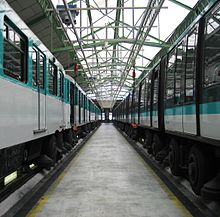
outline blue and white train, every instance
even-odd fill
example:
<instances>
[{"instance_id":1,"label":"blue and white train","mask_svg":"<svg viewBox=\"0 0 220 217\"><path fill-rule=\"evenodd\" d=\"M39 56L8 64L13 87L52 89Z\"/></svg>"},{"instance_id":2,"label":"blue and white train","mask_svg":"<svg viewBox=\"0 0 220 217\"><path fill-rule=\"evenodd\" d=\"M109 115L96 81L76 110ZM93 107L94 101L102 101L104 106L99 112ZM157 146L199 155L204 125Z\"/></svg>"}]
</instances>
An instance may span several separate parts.
<instances>
[{"instance_id":1,"label":"blue and white train","mask_svg":"<svg viewBox=\"0 0 220 217\"><path fill-rule=\"evenodd\" d=\"M86 95L83 91L70 76L66 75L62 66L41 42L31 31L7 3L3 0L0 3L0 183L3 187L5 178L16 170L18 174L22 173L23 169L31 164L43 164L54 163L62 154L71 149L75 140L80 136L83 136L97 126L100 119L100 109Z\"/></svg>"},{"instance_id":2,"label":"blue and white train","mask_svg":"<svg viewBox=\"0 0 220 217\"><path fill-rule=\"evenodd\" d=\"M113 113L116 124L130 136L135 139L142 141L144 146L158 161L162 162L168 159L171 172L175 175L187 177L195 193L216 198L220 198L220 87L220 6L219 1L212 0L203 12L197 16L188 28L151 70L145 77L121 103L115 108Z\"/></svg>"}]
</instances>

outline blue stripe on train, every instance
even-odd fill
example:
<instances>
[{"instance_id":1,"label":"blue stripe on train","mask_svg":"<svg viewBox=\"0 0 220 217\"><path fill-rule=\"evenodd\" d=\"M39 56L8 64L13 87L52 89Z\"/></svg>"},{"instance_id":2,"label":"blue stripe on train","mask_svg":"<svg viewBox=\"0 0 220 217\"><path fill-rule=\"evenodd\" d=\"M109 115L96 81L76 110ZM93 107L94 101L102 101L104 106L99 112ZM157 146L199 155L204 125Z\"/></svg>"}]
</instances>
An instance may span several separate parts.
<instances>
[{"instance_id":1,"label":"blue stripe on train","mask_svg":"<svg viewBox=\"0 0 220 217\"><path fill-rule=\"evenodd\" d=\"M173 115L171 116L178 115L195 115L196 113L196 108L195 104L190 104L192 105L176 106L178 107L169 108L165 110L165 116L168 116ZM208 103L202 104L200 106L200 114L204 115L207 114L220 114L220 102L212 102ZM150 112L143 112L139 114L142 117L149 116L150 114ZM157 116L158 115L158 111L154 111L152 112L153 116Z\"/></svg>"}]
</instances>

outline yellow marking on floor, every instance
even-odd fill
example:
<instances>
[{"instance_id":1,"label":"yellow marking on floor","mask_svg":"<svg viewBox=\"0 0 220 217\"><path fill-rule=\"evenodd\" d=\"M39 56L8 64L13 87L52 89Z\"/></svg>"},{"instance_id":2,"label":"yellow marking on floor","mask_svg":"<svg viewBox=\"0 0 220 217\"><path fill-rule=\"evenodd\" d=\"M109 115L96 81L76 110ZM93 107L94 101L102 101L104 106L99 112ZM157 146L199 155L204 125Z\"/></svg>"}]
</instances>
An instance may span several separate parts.
<instances>
[{"instance_id":1,"label":"yellow marking on floor","mask_svg":"<svg viewBox=\"0 0 220 217\"><path fill-rule=\"evenodd\" d=\"M192 217L192 215L180 200L171 192L167 186L161 179L154 171L143 159L135 150L135 152L138 158L144 165L147 171L150 172L157 182L167 195L170 200L178 210L182 213L184 217ZM130 144L131 148L133 146L128 142Z\"/></svg>"},{"instance_id":2,"label":"yellow marking on floor","mask_svg":"<svg viewBox=\"0 0 220 217\"><path fill-rule=\"evenodd\" d=\"M82 153L83 152L85 147L87 143L87 141L84 146L80 149L76 155L71 161L68 165L64 170L57 178L52 184L49 189L49 192L43 196L42 196L38 202L34 207L28 214L27 217L35 217L48 200L49 198L52 194L59 184L63 179L67 173L68 169L76 162L79 157L80 153Z\"/></svg>"},{"instance_id":3,"label":"yellow marking on floor","mask_svg":"<svg viewBox=\"0 0 220 217\"><path fill-rule=\"evenodd\" d=\"M44 205L47 201L49 197L50 196L46 195L44 196L40 199L36 205L31 211L31 212L28 213L27 217L35 217L41 208L41 207L45 206Z\"/></svg>"}]
</instances>

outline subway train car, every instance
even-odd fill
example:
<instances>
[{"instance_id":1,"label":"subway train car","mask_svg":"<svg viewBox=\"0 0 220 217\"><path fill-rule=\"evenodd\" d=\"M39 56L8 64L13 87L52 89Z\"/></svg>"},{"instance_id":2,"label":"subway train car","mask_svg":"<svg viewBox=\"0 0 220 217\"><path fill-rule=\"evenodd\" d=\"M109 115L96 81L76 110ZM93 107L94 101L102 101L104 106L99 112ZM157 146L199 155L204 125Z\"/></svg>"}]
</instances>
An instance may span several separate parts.
<instances>
[{"instance_id":1,"label":"subway train car","mask_svg":"<svg viewBox=\"0 0 220 217\"><path fill-rule=\"evenodd\" d=\"M71 77L66 75L62 66L34 34L29 29L25 24L13 10L5 1L1 0L0 4L0 104L0 181L1 187L4 187L5 179L9 174L16 172L18 175L29 169L29 165L37 165L45 167L53 165L60 157L74 146L74 141L83 136L98 125L98 118L94 115L99 112L99 108L86 95Z\"/></svg>"},{"instance_id":2,"label":"subway train car","mask_svg":"<svg viewBox=\"0 0 220 217\"><path fill-rule=\"evenodd\" d=\"M178 40L173 45L163 57L158 61L141 82L137 84L130 94L114 110L114 114L115 124L124 131L131 137L141 142L150 154L154 156L156 160L162 163L168 160L170 169L173 175L186 177L189 181L194 192L215 199L220 197L220 177L219 173L220 161L220 56L220 3L215 4L212 0L213 6L196 18Z\"/></svg>"}]
</instances>

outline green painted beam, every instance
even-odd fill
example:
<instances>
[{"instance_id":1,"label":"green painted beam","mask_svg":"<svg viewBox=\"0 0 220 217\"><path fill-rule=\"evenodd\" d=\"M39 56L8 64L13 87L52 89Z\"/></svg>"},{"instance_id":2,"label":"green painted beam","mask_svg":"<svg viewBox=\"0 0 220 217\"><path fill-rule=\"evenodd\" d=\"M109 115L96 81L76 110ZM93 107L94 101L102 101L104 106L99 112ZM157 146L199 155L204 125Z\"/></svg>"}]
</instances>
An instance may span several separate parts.
<instances>
[{"instance_id":1,"label":"green painted beam","mask_svg":"<svg viewBox=\"0 0 220 217\"><path fill-rule=\"evenodd\" d=\"M139 56L150 61L152 61L152 60L140 54L137 55ZM119 45L119 46L127 50L129 50L129 49L125 47L120 44Z\"/></svg>"},{"instance_id":2,"label":"green painted beam","mask_svg":"<svg viewBox=\"0 0 220 217\"><path fill-rule=\"evenodd\" d=\"M101 27L101 28L96 29L98 30L93 31L94 34L104 29L105 29L105 27ZM92 33L90 33L86 35L81 38L82 39L88 38L88 37L92 35ZM108 26L114 23L113 21L112 23L110 23L106 26Z\"/></svg>"},{"instance_id":3,"label":"green painted beam","mask_svg":"<svg viewBox=\"0 0 220 217\"><path fill-rule=\"evenodd\" d=\"M44 13L43 15L41 15L33 19L26 23L27 25L27 26L31 27L36 24L40 22L47 17L46 16Z\"/></svg>"},{"instance_id":4,"label":"green painted beam","mask_svg":"<svg viewBox=\"0 0 220 217\"><path fill-rule=\"evenodd\" d=\"M118 41L115 41L115 39L108 39L100 42L90 43L83 45L84 50L85 49L89 48L93 48L94 46L99 47L103 47L105 44L105 42L109 42L107 43L113 45L115 44L124 43L132 44L136 43L137 45L142 44L141 40L136 41L133 39L126 39L126 42L125 39L118 39ZM55 53L58 52L65 52L73 49L73 48L77 50L78 49L81 47L78 45L74 45L76 46L69 46L58 48L51 49L53 50L51 51ZM142 45L146 46L164 48L164 47L166 48L170 47L170 46L166 44L162 44L154 42L144 42L144 44Z\"/></svg>"},{"instance_id":5,"label":"green painted beam","mask_svg":"<svg viewBox=\"0 0 220 217\"><path fill-rule=\"evenodd\" d=\"M116 12L115 25L116 27L120 25L119 24L121 13L121 9L117 9ZM116 57L116 50L117 44L116 42L113 46L112 58L113 56L112 63L114 63L115 62L115 58L113 57ZM116 28L114 30L114 39L118 39L119 37L119 30L120 29ZM117 0L117 7L121 7L122 5L122 4L121 0Z\"/></svg>"},{"instance_id":6,"label":"green painted beam","mask_svg":"<svg viewBox=\"0 0 220 217\"><path fill-rule=\"evenodd\" d=\"M192 8L188 6L187 5L182 3L182 2L175 0L168 0L171 2L186 9L190 11L192 10Z\"/></svg>"},{"instance_id":7,"label":"green painted beam","mask_svg":"<svg viewBox=\"0 0 220 217\"><path fill-rule=\"evenodd\" d=\"M89 19L90 27L94 26L93 25L91 11L89 10L87 10L88 17ZM98 56L96 46L94 46L95 56L96 54L96 61L98 65L99 59L98 61ZM92 27L91 30L92 38L95 40L95 35ZM88 8L90 8L90 5L89 0L86 0L87 9ZM93 42L95 43L95 41Z\"/></svg>"}]
</instances>

